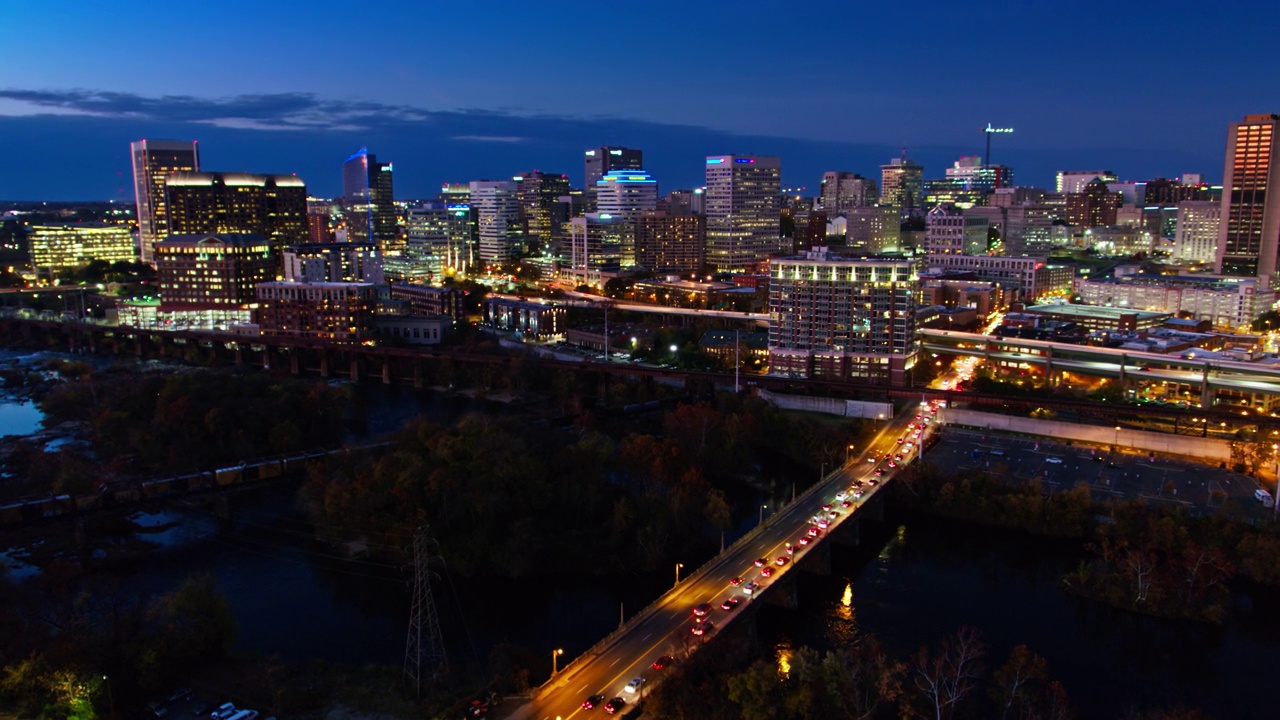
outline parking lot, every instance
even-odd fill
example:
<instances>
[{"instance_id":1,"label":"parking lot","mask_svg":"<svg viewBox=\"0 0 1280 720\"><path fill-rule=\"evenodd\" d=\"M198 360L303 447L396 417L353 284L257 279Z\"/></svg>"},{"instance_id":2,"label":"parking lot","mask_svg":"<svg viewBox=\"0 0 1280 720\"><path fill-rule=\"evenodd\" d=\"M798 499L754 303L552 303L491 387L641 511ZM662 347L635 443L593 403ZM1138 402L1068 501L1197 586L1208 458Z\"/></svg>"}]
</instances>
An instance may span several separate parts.
<instances>
[{"instance_id":1,"label":"parking lot","mask_svg":"<svg viewBox=\"0 0 1280 720\"><path fill-rule=\"evenodd\" d=\"M948 426L939 442L928 451L925 461L936 467L947 469L1003 472L1007 478L1031 481L1039 479L1047 491L1068 490L1086 482L1095 498L1139 499L1146 502L1182 505L1195 514L1219 512L1226 506L1257 520L1270 519L1273 511L1262 506L1255 496L1258 486L1252 479L1213 465L1197 463L1183 458L1161 456L1125 449L1112 453L1110 447L1061 442L1049 438L999 434L984 430Z\"/></svg>"},{"instance_id":2,"label":"parking lot","mask_svg":"<svg viewBox=\"0 0 1280 720\"><path fill-rule=\"evenodd\" d=\"M237 706L224 699L213 700L199 693L186 688L175 689L169 696L154 700L135 712L126 712L123 716L144 720L159 718L166 720L210 720L211 714L217 712L221 720L229 720L234 717L240 720L256 720L263 715L258 711ZM267 717L262 720L278 720L274 717Z\"/></svg>"}]
</instances>

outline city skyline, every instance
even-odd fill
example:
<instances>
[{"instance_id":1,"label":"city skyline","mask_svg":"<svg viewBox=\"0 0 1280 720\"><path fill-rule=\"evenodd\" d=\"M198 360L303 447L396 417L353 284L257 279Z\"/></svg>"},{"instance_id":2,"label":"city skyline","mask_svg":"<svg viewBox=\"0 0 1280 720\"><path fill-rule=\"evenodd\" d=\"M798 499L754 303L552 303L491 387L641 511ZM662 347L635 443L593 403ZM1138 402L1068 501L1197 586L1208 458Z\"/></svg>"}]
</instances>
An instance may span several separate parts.
<instances>
[{"instance_id":1,"label":"city skyline","mask_svg":"<svg viewBox=\"0 0 1280 720\"><path fill-rule=\"evenodd\" d=\"M12 8L10 26L23 28L0 53L0 149L14 166L34 169L0 175L0 197L7 199L127 199L127 159L118 147L137 138L199 139L210 169L229 172L298 173L318 195L337 196L341 180L336 165L361 145L397 162L397 195L408 198L433 196L442 183L505 178L530 169L568 173L576 186L583 150L620 144L645 150L647 168L666 190L697 185L704 156L726 154L781 155L784 186L804 186L813 194L824 170L843 169L870 177L903 147L936 178L961 155L983 154L987 122L1016 129L992 142L993 161L1015 168L1019 183L1050 188L1055 171L1108 166L1128 180L1197 172L1219 183L1225 122L1272 108L1275 86L1236 68L1265 67L1265 29L1280 19L1280 9L1264 5L1249 12L1173 2L1156 14L1135 6L1091 14L1011 3L976 6L886 7L820 3L794 19L801 27L820 19L831 35L792 31L770 32L749 55L716 51L739 30L725 25L722 4L709 3L670 13L634 14L610 5L549 14L539 8L502 4L481 21L461 6L404 5L361 19L379 49L362 57L330 52L324 39L348 29L349 16L316 2L307 13L231 2L218 19L191 18L190 10L140 3L83 9L66 18L46 5ZM644 63L598 62L572 38L619 25L630 33L598 49L632 47ZM146 7L152 40L145 45L120 44L88 62L82 48L105 37L128 37L138 7ZM778 10L767 3L734 3L735 10L770 15ZM422 28L451 27L451 32L419 33ZM255 21L237 23L253 7ZM1147 73L1162 62L1171 70Z\"/></svg>"}]
</instances>

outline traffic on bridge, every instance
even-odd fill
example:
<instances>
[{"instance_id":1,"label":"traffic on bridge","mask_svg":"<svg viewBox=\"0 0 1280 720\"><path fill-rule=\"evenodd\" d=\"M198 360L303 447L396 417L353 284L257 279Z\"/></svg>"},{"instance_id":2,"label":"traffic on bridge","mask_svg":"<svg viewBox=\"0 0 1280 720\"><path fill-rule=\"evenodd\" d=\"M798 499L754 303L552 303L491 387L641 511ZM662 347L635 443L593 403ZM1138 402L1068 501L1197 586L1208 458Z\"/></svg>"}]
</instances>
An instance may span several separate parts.
<instances>
[{"instance_id":1,"label":"traffic on bridge","mask_svg":"<svg viewBox=\"0 0 1280 720\"><path fill-rule=\"evenodd\" d=\"M859 455L851 455L849 462L764 521L765 506L761 508L762 524L684 580L677 579L676 586L610 636L557 673L535 695L534 699L514 712L510 717L567 720L589 712L615 713L641 701L648 690L661 681L665 669L685 652L711 640L741 613L739 608L758 600L785 577L805 555L858 512L900 469L919 455L934 425L940 402L914 402L888 423Z\"/></svg>"}]
</instances>

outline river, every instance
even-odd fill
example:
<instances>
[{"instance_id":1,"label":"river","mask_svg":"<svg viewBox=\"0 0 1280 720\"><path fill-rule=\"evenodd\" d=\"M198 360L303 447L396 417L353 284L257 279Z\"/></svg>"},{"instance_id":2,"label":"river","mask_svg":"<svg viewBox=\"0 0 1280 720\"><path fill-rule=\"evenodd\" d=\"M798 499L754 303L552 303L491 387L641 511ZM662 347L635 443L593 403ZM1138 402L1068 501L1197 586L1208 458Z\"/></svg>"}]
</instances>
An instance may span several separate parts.
<instances>
[{"instance_id":1,"label":"river","mask_svg":"<svg viewBox=\"0 0 1280 720\"><path fill-rule=\"evenodd\" d=\"M860 633L876 633L894 653L902 657L966 624L978 628L989 648L988 662L998 667L1016 644L1024 643L1049 661L1051 676L1063 682L1079 717L1117 717L1128 707L1198 706L1221 718L1268 717L1271 668L1280 667L1280 593L1260 588L1241 589L1227 623L1221 627L1142 618L1069 597L1058 588L1058 578L1078 563L1078 551L1069 545L1002 532L913 517L882 524L870 523L861 548L832 547L832 575L800 577L800 610L761 609L760 637L770 643L833 648L851 642ZM140 562L111 570L127 583L158 593L172 589L193 571L211 571L227 596L238 624L237 648L300 662L313 659L353 664L402 662L410 600L401 568L340 560L312 537L291 499L294 488L282 485L235 497L231 527L222 527L209 514L186 509L136 517L142 524L164 529L149 536L161 549ZM605 581L583 578L509 581L461 579L440 566L431 581L447 654L452 665L473 672L486 665L491 651L502 642L525 648L548 666L533 674L534 683L546 676L553 649L564 648L566 659L576 656L665 589L673 579L666 574ZM502 412L502 407L366 384L356 391L361 404L368 408L368 434L377 436L419 413L446 423L469 411ZM771 512L780 498L737 499L742 523L728 538L728 542L755 523L761 503ZM0 403L0 420L19 432L39 422L21 402ZM35 569L13 561L19 578ZM779 494L789 494L789 481L776 482Z\"/></svg>"},{"instance_id":2,"label":"river","mask_svg":"<svg viewBox=\"0 0 1280 720\"><path fill-rule=\"evenodd\" d=\"M1081 554L1069 544L927 518L912 517L871 527L861 548L832 547L832 575L800 577L800 611L763 609L759 634L766 643L828 649L847 645L860 633L876 634L896 657L906 656L967 624L978 629L988 647L987 664L998 668L1018 643L1049 660L1049 675L1063 682L1078 718L1119 718L1128 707L1152 709L1180 704L1200 708L1219 718L1274 718L1271 685L1274 668L1280 667L1280 593L1261 587L1237 591L1233 610L1223 627L1142 617L1071 597L1058 588L1058 578L1077 565Z\"/></svg>"}]
</instances>

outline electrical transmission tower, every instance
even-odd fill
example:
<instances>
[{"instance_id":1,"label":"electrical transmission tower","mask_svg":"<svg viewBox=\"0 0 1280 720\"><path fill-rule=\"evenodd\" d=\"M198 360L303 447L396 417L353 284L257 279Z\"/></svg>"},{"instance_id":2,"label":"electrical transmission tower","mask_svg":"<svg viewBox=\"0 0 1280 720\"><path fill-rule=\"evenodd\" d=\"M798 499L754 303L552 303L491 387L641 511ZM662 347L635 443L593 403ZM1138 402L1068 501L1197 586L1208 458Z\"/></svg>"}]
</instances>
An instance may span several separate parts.
<instances>
[{"instance_id":1,"label":"electrical transmission tower","mask_svg":"<svg viewBox=\"0 0 1280 720\"><path fill-rule=\"evenodd\" d=\"M447 670L447 662L440 625L430 581L432 563L443 564L438 543L429 536L427 525L422 525L415 530L413 552L413 592L405 651L404 671L414 686L415 691L420 695L424 679L433 683L443 677Z\"/></svg>"}]
</instances>

